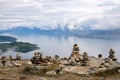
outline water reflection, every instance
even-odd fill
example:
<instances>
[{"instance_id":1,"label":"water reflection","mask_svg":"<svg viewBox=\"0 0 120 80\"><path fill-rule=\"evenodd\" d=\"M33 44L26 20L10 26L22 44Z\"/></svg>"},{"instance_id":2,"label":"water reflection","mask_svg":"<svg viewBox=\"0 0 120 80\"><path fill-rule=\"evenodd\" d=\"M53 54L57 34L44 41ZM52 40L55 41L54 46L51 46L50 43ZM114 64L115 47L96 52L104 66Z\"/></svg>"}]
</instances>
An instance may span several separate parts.
<instances>
[{"instance_id":1,"label":"water reflection","mask_svg":"<svg viewBox=\"0 0 120 80\"><path fill-rule=\"evenodd\" d=\"M18 40L16 41L20 41L29 42L35 44L37 44L40 48L40 50L35 50L38 51L43 52L45 56L48 55L55 56L53 55L57 54L61 57L69 57L69 56L71 53L73 44L76 43L79 45L80 49L80 53L83 53L85 51L91 56L96 56L97 58L97 55L101 53L105 57L109 56L108 55L109 49L112 48L116 51L116 57L119 58L119 62L120 61L120 57L119 52L120 52L119 47L120 47L120 43L119 39L107 39L103 38L105 39L99 38L100 39L92 38L82 38L71 36L67 37L69 36L57 36L41 35L30 35L24 36L10 35L17 38ZM22 53L23 57L24 58L31 58L33 55L34 51L31 52L23 54ZM9 51L1 55L10 55L10 54L15 56L17 52Z\"/></svg>"}]
</instances>

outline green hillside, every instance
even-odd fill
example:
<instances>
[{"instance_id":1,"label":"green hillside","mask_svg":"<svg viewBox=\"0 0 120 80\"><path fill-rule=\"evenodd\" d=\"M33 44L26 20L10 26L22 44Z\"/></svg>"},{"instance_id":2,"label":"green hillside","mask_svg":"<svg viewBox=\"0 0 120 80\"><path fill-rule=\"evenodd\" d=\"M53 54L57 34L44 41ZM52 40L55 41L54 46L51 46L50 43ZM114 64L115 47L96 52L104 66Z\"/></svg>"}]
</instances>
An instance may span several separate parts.
<instances>
[{"instance_id":1,"label":"green hillside","mask_svg":"<svg viewBox=\"0 0 120 80\"><path fill-rule=\"evenodd\" d=\"M15 42L17 39L13 37L7 36L0 36L0 42Z\"/></svg>"},{"instance_id":2,"label":"green hillside","mask_svg":"<svg viewBox=\"0 0 120 80\"><path fill-rule=\"evenodd\" d=\"M11 43L4 43L0 44L0 48L1 52L5 52L9 49L13 49L14 51L19 52L25 53L31 51L38 49L40 48L36 46L38 45L29 43L23 42L13 42Z\"/></svg>"}]
</instances>

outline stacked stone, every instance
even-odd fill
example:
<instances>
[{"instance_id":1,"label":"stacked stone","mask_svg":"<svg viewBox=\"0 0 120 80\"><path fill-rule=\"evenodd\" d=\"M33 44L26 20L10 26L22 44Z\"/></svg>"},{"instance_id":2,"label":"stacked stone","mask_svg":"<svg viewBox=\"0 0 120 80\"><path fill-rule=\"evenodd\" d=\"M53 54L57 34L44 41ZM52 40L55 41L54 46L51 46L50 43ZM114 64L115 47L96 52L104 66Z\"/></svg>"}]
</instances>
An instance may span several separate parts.
<instances>
[{"instance_id":1,"label":"stacked stone","mask_svg":"<svg viewBox=\"0 0 120 80\"><path fill-rule=\"evenodd\" d=\"M104 67L108 68L110 65L114 65L113 64L110 58L106 58L105 57L104 62L101 63L99 67L100 68L106 68Z\"/></svg>"},{"instance_id":2,"label":"stacked stone","mask_svg":"<svg viewBox=\"0 0 120 80\"><path fill-rule=\"evenodd\" d=\"M115 56L115 51L112 49L110 49L109 53L109 57L108 58L112 59L114 61L118 60L117 59Z\"/></svg>"},{"instance_id":3,"label":"stacked stone","mask_svg":"<svg viewBox=\"0 0 120 80\"><path fill-rule=\"evenodd\" d=\"M21 58L22 58L20 53L18 52L16 56L16 60L21 60Z\"/></svg>"},{"instance_id":4,"label":"stacked stone","mask_svg":"<svg viewBox=\"0 0 120 80\"><path fill-rule=\"evenodd\" d=\"M69 61L73 63L76 63L81 61L81 56L79 50L80 52L78 44L74 44L72 53L71 54L69 58Z\"/></svg>"},{"instance_id":5,"label":"stacked stone","mask_svg":"<svg viewBox=\"0 0 120 80\"><path fill-rule=\"evenodd\" d=\"M51 61L52 57L51 56L47 56L43 59L47 62L51 62L52 60Z\"/></svg>"},{"instance_id":6,"label":"stacked stone","mask_svg":"<svg viewBox=\"0 0 120 80\"><path fill-rule=\"evenodd\" d=\"M111 65L113 65L113 61L116 61L117 59L115 56L115 51L112 49L110 49L108 58L106 58L105 57L104 62L101 63L99 67L99 68L103 68L106 67L106 68L110 66ZM102 54L99 54L98 57L99 59L102 58Z\"/></svg>"},{"instance_id":7,"label":"stacked stone","mask_svg":"<svg viewBox=\"0 0 120 80\"><path fill-rule=\"evenodd\" d=\"M53 58L54 62L58 63L60 59L61 58L57 55L56 54Z\"/></svg>"},{"instance_id":8,"label":"stacked stone","mask_svg":"<svg viewBox=\"0 0 120 80\"><path fill-rule=\"evenodd\" d=\"M102 54L98 54L98 59L102 59Z\"/></svg>"},{"instance_id":9,"label":"stacked stone","mask_svg":"<svg viewBox=\"0 0 120 80\"><path fill-rule=\"evenodd\" d=\"M89 65L89 61L88 54L87 52L84 52L82 56L83 59L82 60L81 65L83 66L85 66Z\"/></svg>"},{"instance_id":10,"label":"stacked stone","mask_svg":"<svg viewBox=\"0 0 120 80\"><path fill-rule=\"evenodd\" d=\"M60 57L57 55L55 55L54 58L54 60L59 60Z\"/></svg>"},{"instance_id":11,"label":"stacked stone","mask_svg":"<svg viewBox=\"0 0 120 80\"><path fill-rule=\"evenodd\" d=\"M43 53L35 52L33 58L31 60L32 63L35 64L39 64L43 62L44 62L44 60L42 54Z\"/></svg>"},{"instance_id":12,"label":"stacked stone","mask_svg":"<svg viewBox=\"0 0 120 80\"><path fill-rule=\"evenodd\" d=\"M7 57L6 56L2 56L1 58L3 66L5 66L7 61Z\"/></svg>"}]
</instances>

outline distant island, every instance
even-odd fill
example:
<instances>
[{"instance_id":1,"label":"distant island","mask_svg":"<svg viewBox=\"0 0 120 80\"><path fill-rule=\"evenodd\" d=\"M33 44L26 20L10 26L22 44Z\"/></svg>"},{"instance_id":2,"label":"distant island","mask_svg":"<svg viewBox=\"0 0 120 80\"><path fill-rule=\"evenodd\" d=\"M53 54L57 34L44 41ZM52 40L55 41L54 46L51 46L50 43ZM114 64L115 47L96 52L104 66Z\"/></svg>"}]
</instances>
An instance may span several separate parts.
<instances>
[{"instance_id":1,"label":"distant island","mask_svg":"<svg viewBox=\"0 0 120 80\"><path fill-rule=\"evenodd\" d=\"M16 52L20 52L24 53L38 49L40 48L35 44L33 44L25 42L16 42L17 39L13 37L7 36L0 36L0 42L2 42L0 45L0 50L1 52L5 52L9 50L14 50ZM8 43L5 42L10 42Z\"/></svg>"}]
</instances>

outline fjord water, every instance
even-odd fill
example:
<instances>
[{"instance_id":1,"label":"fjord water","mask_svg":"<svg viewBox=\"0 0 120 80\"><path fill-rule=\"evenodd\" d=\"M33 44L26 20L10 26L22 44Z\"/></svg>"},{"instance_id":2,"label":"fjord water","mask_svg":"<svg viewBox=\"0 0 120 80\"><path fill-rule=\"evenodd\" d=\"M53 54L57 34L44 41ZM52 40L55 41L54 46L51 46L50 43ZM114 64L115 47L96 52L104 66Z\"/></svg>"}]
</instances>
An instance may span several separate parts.
<instances>
[{"instance_id":1,"label":"fjord water","mask_svg":"<svg viewBox=\"0 0 120 80\"><path fill-rule=\"evenodd\" d=\"M32 51L27 53L23 53L22 56L24 58L32 58L32 57L34 53L34 52L39 51L37 52L42 52L44 56L54 56L56 54L60 56L61 57L69 57L71 53L72 49L74 43L77 43L79 45L80 49L80 53L82 54L83 52L87 52L88 54L88 55L97 57L98 54L103 54L103 57L108 57L109 53L109 49L112 48L115 50L116 54L115 54L116 56L119 60L120 62L120 41L119 39L109 38L83 38L72 36L63 36L47 35L25 35L25 36L12 35L12 37L14 37L18 39L17 41L28 42L35 44L36 44L41 48L38 50ZM13 55L15 58L16 52L10 51L9 51L1 55Z\"/></svg>"}]
</instances>

